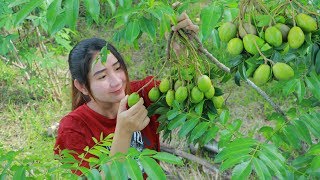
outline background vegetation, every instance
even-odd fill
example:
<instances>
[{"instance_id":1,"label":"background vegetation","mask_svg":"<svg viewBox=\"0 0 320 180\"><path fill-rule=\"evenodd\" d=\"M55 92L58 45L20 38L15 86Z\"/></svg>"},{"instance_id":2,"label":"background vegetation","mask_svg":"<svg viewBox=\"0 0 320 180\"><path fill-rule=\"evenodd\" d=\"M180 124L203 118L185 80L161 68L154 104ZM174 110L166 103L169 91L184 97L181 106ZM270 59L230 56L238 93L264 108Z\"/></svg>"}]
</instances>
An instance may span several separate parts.
<instances>
[{"instance_id":1,"label":"background vegetation","mask_svg":"<svg viewBox=\"0 0 320 180\"><path fill-rule=\"evenodd\" d=\"M310 59L315 55L314 45L319 43L319 30L306 36L306 41L302 48L279 57L271 53L283 50L272 48L270 52L265 52L272 61L289 63L295 71L295 77L288 81L279 81L272 79L261 87L282 110L286 114L287 120L277 113L269 103L245 82L247 78L251 79L250 75L246 76L242 69L248 70L253 66L244 63L246 58L252 57L262 61L262 57L245 54L236 58L226 51L227 43L219 40L218 29L225 21L237 20L239 9L246 3L250 7L250 1L222 0L216 1L187 1L174 12L170 1L63 0L44 1L40 0L28 0L22 1L0 0L0 71L0 100L1 125L0 167L1 179L10 178L19 179L27 177L38 179L64 179L75 178L70 173L70 167L62 167L58 160L54 160L53 149L55 138L47 135L47 129L71 110L70 95L70 76L68 71L67 56L73 45L84 38L99 37L109 40L121 51L128 65L131 79L140 79L148 75L157 74L166 58L167 39L164 32L169 32L170 24L178 14L185 10L193 21L200 26L199 37L204 46L221 62L231 68L231 76L223 72L211 64L215 86L222 90L225 100L223 113L215 117L212 123L219 128L217 135L212 137L219 144L220 154L203 153L201 148L195 155L205 158L220 169L220 173L210 172L193 162L185 161L183 166L175 166L181 162L171 156L166 160L170 164L162 163L162 167L171 173L173 178L192 179L227 178L231 176L236 179L246 178L250 176L268 180L271 177L300 179L316 178L320 176L319 140L320 120L320 77ZM161 133L167 137L172 136L171 141L163 137L164 142L181 150L189 151L189 143L198 143L190 140L191 132L184 138L177 138L181 125L173 129L165 129ZM282 8L289 7L289 1L257 1L252 2L261 3L267 6L267 12L261 13L249 8L262 23L269 23L270 19L264 14L279 6L286 21L291 19L287 16L293 10ZM319 28L319 1L299 1L300 7L297 3L293 5L297 13L302 11L313 16L317 21ZM159 79L171 73L169 69L160 73ZM201 56L199 62L205 61L206 57ZM97 178L93 170L91 178ZM259 63L254 63L255 69ZM237 62L235 66L232 62Z\"/></svg>"}]
</instances>

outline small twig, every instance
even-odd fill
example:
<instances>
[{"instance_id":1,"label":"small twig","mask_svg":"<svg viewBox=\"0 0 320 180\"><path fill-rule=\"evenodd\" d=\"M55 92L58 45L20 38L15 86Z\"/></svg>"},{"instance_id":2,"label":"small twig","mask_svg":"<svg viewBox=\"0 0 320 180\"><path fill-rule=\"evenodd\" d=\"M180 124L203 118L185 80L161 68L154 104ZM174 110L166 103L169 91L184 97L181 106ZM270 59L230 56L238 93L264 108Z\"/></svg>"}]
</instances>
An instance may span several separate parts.
<instances>
[{"instance_id":1,"label":"small twig","mask_svg":"<svg viewBox=\"0 0 320 180\"><path fill-rule=\"evenodd\" d=\"M177 155L178 156L182 157L189 160L193 162L195 162L203 166L213 172L220 174L220 172L218 168L212 165L213 164L204 159L200 158L196 156L180 150L175 149L164 144L161 144L160 148L161 150L162 151Z\"/></svg>"},{"instance_id":2,"label":"small twig","mask_svg":"<svg viewBox=\"0 0 320 180\"><path fill-rule=\"evenodd\" d=\"M296 23L294 14L294 10L295 10L292 4L291 0L289 0L290 6L291 4L292 12L291 10L292 16L292 17L294 28L296 25Z\"/></svg>"},{"instance_id":3,"label":"small twig","mask_svg":"<svg viewBox=\"0 0 320 180\"><path fill-rule=\"evenodd\" d=\"M262 52L257 44L256 40L254 39L253 41L260 55L261 56L262 56L265 62L265 65L268 61L269 62L273 65L275 64L272 60L268 59Z\"/></svg>"},{"instance_id":4,"label":"small twig","mask_svg":"<svg viewBox=\"0 0 320 180\"><path fill-rule=\"evenodd\" d=\"M292 1L305 11L309 13L310 14L317 15L315 16L320 16L320 14L309 10L310 9L305 8L305 7L295 0L292 0Z\"/></svg>"}]
</instances>

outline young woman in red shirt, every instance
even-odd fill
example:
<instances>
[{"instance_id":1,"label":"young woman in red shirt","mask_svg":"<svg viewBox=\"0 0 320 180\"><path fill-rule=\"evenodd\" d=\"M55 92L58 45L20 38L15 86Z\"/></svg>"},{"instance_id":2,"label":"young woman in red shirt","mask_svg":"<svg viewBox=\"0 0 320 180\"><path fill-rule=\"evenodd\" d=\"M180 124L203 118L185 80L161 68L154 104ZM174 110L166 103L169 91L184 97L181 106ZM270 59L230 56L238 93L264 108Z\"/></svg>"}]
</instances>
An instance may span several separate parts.
<instances>
[{"instance_id":1,"label":"young woman in red shirt","mask_svg":"<svg viewBox=\"0 0 320 180\"><path fill-rule=\"evenodd\" d=\"M128 94L137 91L153 78L150 76L142 80L130 82L126 66L122 57L115 47L108 43L104 40L96 38L82 40L70 52L68 61L73 83L72 86L72 111L63 118L60 122L55 147L55 153L59 154L61 150L65 149L74 150L79 154L84 153L84 148L87 146L91 147L95 144L92 138L100 139L101 132L105 137L111 133L114 133L113 141L110 150L110 156L118 152L126 153L129 147L134 147L141 151L145 148L160 150L159 137L157 133L158 124L156 116L148 117L146 108L152 103L148 97L148 93L152 87L157 86L154 81L139 91L140 100L128 110L127 105ZM183 29L190 30L197 33L199 27L192 23L187 15L184 12L180 17L177 25L172 29L176 30ZM100 55L100 50L106 46L110 53L108 54L106 63L101 63L101 60L95 61ZM80 166L89 167L89 163L84 160ZM178 46L174 46L175 50L179 51ZM76 172L79 176L82 172ZM79 160L76 156L74 157Z\"/></svg>"}]
</instances>

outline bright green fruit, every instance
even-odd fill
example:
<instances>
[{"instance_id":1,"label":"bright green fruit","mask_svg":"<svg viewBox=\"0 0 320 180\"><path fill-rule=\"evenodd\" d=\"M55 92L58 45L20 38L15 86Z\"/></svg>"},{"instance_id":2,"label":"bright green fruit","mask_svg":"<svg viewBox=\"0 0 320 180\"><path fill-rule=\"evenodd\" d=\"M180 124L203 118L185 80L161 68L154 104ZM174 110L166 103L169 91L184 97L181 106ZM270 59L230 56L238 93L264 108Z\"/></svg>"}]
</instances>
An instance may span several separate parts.
<instances>
[{"instance_id":1,"label":"bright green fruit","mask_svg":"<svg viewBox=\"0 0 320 180\"><path fill-rule=\"evenodd\" d=\"M176 91L180 86L184 85L184 82L181 80L177 80L174 85L174 90Z\"/></svg>"},{"instance_id":2,"label":"bright green fruit","mask_svg":"<svg viewBox=\"0 0 320 180\"><path fill-rule=\"evenodd\" d=\"M204 93L200 91L198 87L196 86L192 88L191 95L191 99L193 103L198 103L203 100L204 96Z\"/></svg>"},{"instance_id":3,"label":"bright green fruit","mask_svg":"<svg viewBox=\"0 0 320 180\"><path fill-rule=\"evenodd\" d=\"M205 96L207 99L211 99L214 95L215 93L215 89L212 85L209 90L206 92L205 91Z\"/></svg>"},{"instance_id":4,"label":"bright green fruit","mask_svg":"<svg viewBox=\"0 0 320 180\"><path fill-rule=\"evenodd\" d=\"M205 92L207 92L210 88L212 84L210 79L207 75L203 75L199 77L197 83L197 85L200 91Z\"/></svg>"},{"instance_id":5,"label":"bright green fruit","mask_svg":"<svg viewBox=\"0 0 320 180\"><path fill-rule=\"evenodd\" d=\"M310 16L303 13L301 13L297 15L295 19L296 19L296 22L299 27L301 27L302 30L306 32L312 32L317 30L317 23L315 19Z\"/></svg>"},{"instance_id":6,"label":"bright green fruit","mask_svg":"<svg viewBox=\"0 0 320 180\"><path fill-rule=\"evenodd\" d=\"M218 109L222 108L223 104L224 104L224 100L223 96L215 96L212 98L212 102L213 102L216 109Z\"/></svg>"},{"instance_id":7,"label":"bright green fruit","mask_svg":"<svg viewBox=\"0 0 320 180\"><path fill-rule=\"evenodd\" d=\"M159 86L159 90L163 93L167 92L170 88L170 82L167 78L163 78L165 79L162 79L160 85Z\"/></svg>"},{"instance_id":8,"label":"bright green fruit","mask_svg":"<svg viewBox=\"0 0 320 180\"><path fill-rule=\"evenodd\" d=\"M221 39L221 41L227 42L236 36L237 30L236 24L235 26L234 24L230 22L225 22L227 23L222 24L219 28L218 30L220 39Z\"/></svg>"},{"instance_id":9,"label":"bright green fruit","mask_svg":"<svg viewBox=\"0 0 320 180\"><path fill-rule=\"evenodd\" d=\"M140 97L138 93L134 92L135 93L130 94L128 98L128 106L131 107L137 103L140 99Z\"/></svg>"},{"instance_id":10,"label":"bright green fruit","mask_svg":"<svg viewBox=\"0 0 320 180\"><path fill-rule=\"evenodd\" d=\"M257 85L262 85L266 83L269 79L271 70L271 67L270 66L266 64L263 64L259 66L254 73L253 78L254 83Z\"/></svg>"},{"instance_id":11,"label":"bright green fruit","mask_svg":"<svg viewBox=\"0 0 320 180\"><path fill-rule=\"evenodd\" d=\"M172 106L172 104L174 100L175 95L175 91L173 90L168 90L166 96L166 101L169 106Z\"/></svg>"},{"instance_id":12,"label":"bright green fruit","mask_svg":"<svg viewBox=\"0 0 320 180\"><path fill-rule=\"evenodd\" d=\"M158 100L160 96L160 92L158 88L159 87L154 87L149 91L148 95L149 99L153 102L157 101Z\"/></svg>"},{"instance_id":13,"label":"bright green fruit","mask_svg":"<svg viewBox=\"0 0 320 180\"><path fill-rule=\"evenodd\" d=\"M180 86L175 93L175 98L177 102L181 103L187 98L188 94L187 88L184 86Z\"/></svg>"},{"instance_id":14,"label":"bright green fruit","mask_svg":"<svg viewBox=\"0 0 320 180\"><path fill-rule=\"evenodd\" d=\"M303 32L300 27L299 27L296 26L291 28L288 34L288 41L290 48L295 49L299 48L303 44L305 40L305 36Z\"/></svg>"},{"instance_id":15,"label":"bright green fruit","mask_svg":"<svg viewBox=\"0 0 320 180\"><path fill-rule=\"evenodd\" d=\"M279 62L274 65L273 66L272 68L274 76L279 80L287 80L291 79L294 75L294 72L292 68L288 65L284 63L279 63Z\"/></svg>"},{"instance_id":16,"label":"bright green fruit","mask_svg":"<svg viewBox=\"0 0 320 180\"><path fill-rule=\"evenodd\" d=\"M252 24L248 23L244 23L241 27L241 25L239 25L239 34L242 39L245 35L250 34L256 35L257 33L256 29Z\"/></svg>"},{"instance_id":17,"label":"bright green fruit","mask_svg":"<svg viewBox=\"0 0 320 180\"><path fill-rule=\"evenodd\" d=\"M282 35L282 39L283 41L287 41L287 37L290 30L289 26L286 25L281 23L278 23L274 26L279 29Z\"/></svg>"},{"instance_id":18,"label":"bright green fruit","mask_svg":"<svg viewBox=\"0 0 320 180\"><path fill-rule=\"evenodd\" d=\"M217 109L215 110L217 110L217 114L220 115L223 111L223 109L219 108Z\"/></svg>"},{"instance_id":19,"label":"bright green fruit","mask_svg":"<svg viewBox=\"0 0 320 180\"><path fill-rule=\"evenodd\" d=\"M241 39L239 38L234 38L230 40L227 45L227 49L230 54L236 55L241 54L241 53L243 50L243 43Z\"/></svg>"},{"instance_id":20,"label":"bright green fruit","mask_svg":"<svg viewBox=\"0 0 320 180\"><path fill-rule=\"evenodd\" d=\"M259 51L258 51L254 42L256 42L257 46L260 48L264 45L265 41L259 37L255 35L251 34L247 34L245 37L244 35L243 42L245 50L251 54L256 55L254 54L258 54Z\"/></svg>"},{"instance_id":21,"label":"bright green fruit","mask_svg":"<svg viewBox=\"0 0 320 180\"><path fill-rule=\"evenodd\" d=\"M267 42L273 46L277 47L281 45L282 43L282 35L281 31L277 28L273 26L272 27L268 27L265 32L265 39Z\"/></svg>"}]
</instances>

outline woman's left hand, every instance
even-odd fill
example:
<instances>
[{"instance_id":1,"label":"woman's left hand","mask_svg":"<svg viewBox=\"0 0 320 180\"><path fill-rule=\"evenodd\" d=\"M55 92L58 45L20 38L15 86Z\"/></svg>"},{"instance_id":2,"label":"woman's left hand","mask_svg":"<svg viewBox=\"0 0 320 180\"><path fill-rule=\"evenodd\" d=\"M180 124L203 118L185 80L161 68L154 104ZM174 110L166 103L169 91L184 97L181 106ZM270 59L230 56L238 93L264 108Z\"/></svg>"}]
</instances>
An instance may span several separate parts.
<instances>
[{"instance_id":1,"label":"woman's left hand","mask_svg":"<svg viewBox=\"0 0 320 180\"><path fill-rule=\"evenodd\" d=\"M188 33L192 33L197 34L199 30L199 26L198 26L194 24L193 23L190 19L188 15L184 12L179 16L177 25L176 25L171 28L173 32L174 31L177 31L181 29L185 29L187 32Z\"/></svg>"}]
</instances>

